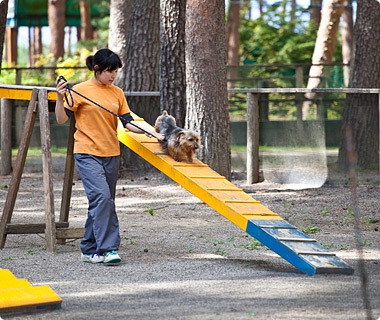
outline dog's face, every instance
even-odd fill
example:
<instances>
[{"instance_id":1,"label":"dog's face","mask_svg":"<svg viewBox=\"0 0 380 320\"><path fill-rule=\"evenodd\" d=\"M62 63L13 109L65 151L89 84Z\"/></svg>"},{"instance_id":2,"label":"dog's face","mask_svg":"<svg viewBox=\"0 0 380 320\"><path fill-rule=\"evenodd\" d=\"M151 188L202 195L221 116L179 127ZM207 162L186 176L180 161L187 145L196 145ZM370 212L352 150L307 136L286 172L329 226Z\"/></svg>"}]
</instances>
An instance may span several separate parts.
<instances>
[{"instance_id":1,"label":"dog's face","mask_svg":"<svg viewBox=\"0 0 380 320\"><path fill-rule=\"evenodd\" d=\"M186 153L190 153L190 151L192 155L196 153L196 152L200 147L200 137L198 133L192 130L183 130L180 135L180 147L187 151Z\"/></svg>"}]
</instances>

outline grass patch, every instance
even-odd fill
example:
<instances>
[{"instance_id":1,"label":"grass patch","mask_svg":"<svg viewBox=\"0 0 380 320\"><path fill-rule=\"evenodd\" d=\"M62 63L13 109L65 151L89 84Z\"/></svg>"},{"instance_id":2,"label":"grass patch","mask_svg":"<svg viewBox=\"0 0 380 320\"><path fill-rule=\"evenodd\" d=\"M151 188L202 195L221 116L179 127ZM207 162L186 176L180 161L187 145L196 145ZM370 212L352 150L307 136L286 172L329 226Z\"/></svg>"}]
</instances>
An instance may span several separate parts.
<instances>
[{"instance_id":1,"label":"grass patch","mask_svg":"<svg viewBox=\"0 0 380 320\"><path fill-rule=\"evenodd\" d=\"M66 155L67 151L67 148L65 147L57 148L59 147L52 146L50 151L51 151L52 156ZM41 156L42 154L42 149L37 147L31 147L29 148L28 149L28 156ZM14 149L16 148L12 149L12 156L17 156L18 152L18 149Z\"/></svg>"},{"instance_id":2,"label":"grass patch","mask_svg":"<svg viewBox=\"0 0 380 320\"><path fill-rule=\"evenodd\" d=\"M321 150L321 147L311 146L270 146L260 145L259 148L259 152L269 152L290 151L317 151ZM247 146L243 145L231 145L231 151L241 152L247 150ZM326 147L326 150L331 151L338 151L338 147Z\"/></svg>"}]
</instances>

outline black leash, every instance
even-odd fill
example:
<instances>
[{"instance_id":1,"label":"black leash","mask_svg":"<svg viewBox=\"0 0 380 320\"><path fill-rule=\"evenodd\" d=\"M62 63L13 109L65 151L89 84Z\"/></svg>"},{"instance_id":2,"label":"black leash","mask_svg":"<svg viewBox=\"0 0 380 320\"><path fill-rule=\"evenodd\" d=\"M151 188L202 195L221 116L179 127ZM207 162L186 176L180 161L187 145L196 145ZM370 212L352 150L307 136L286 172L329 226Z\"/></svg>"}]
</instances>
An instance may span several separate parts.
<instances>
[{"instance_id":1,"label":"black leash","mask_svg":"<svg viewBox=\"0 0 380 320\"><path fill-rule=\"evenodd\" d=\"M66 94L66 92L64 96L67 103L71 109L74 105L74 100L72 95L72 91L73 92L99 107L104 110L115 116L121 120L122 120L132 125L150 136L153 136L149 132L137 125L127 120L121 116L115 113L96 102L80 93L76 91L69 86L68 82L63 76L59 76L58 81L57 79L57 84L61 81L67 82L66 88L69 93L70 97L70 103Z\"/></svg>"}]
</instances>

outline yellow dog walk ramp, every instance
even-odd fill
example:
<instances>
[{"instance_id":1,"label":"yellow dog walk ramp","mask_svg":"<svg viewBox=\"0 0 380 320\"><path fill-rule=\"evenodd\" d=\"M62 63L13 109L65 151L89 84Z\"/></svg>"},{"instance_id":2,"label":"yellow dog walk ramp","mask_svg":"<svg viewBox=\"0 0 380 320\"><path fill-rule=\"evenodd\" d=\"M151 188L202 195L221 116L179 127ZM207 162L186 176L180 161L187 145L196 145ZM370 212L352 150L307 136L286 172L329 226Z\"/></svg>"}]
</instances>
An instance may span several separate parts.
<instances>
[{"instance_id":1,"label":"yellow dog walk ramp","mask_svg":"<svg viewBox=\"0 0 380 320\"><path fill-rule=\"evenodd\" d=\"M156 139L133 133L125 130L120 123L118 130L118 136L120 141L140 156L226 218L300 270L311 276L318 273L335 273L352 274L354 270L333 253L328 250L284 220L279 216L251 197L242 190L214 171L207 165L195 158L193 163L177 162L168 155L160 154L161 148ZM134 115L134 119L138 122L139 126L152 129L144 120Z\"/></svg>"},{"instance_id":2,"label":"yellow dog walk ramp","mask_svg":"<svg viewBox=\"0 0 380 320\"><path fill-rule=\"evenodd\" d=\"M62 300L48 285L36 286L32 286L26 279L18 279L8 270L4 269L0 269L0 315L7 313L19 311L25 311L35 309L59 309L61 306Z\"/></svg>"}]
</instances>

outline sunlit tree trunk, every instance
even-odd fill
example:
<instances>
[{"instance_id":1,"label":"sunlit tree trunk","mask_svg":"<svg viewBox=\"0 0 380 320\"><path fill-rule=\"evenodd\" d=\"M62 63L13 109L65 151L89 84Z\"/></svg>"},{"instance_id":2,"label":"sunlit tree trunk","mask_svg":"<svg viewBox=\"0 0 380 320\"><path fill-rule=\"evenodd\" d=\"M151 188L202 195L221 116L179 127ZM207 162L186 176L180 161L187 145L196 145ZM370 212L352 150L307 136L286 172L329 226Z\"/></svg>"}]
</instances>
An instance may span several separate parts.
<instances>
[{"instance_id":1,"label":"sunlit tree trunk","mask_svg":"<svg viewBox=\"0 0 380 320\"><path fill-rule=\"evenodd\" d=\"M42 40L41 27L39 26L35 26L33 29L34 33L33 46L33 66L38 59L38 55L39 57L42 53Z\"/></svg>"},{"instance_id":2,"label":"sunlit tree trunk","mask_svg":"<svg viewBox=\"0 0 380 320\"><path fill-rule=\"evenodd\" d=\"M80 6L81 26L81 41L91 40L92 36L91 18L90 5L90 1L88 0L80 0Z\"/></svg>"},{"instance_id":3,"label":"sunlit tree trunk","mask_svg":"<svg viewBox=\"0 0 380 320\"><path fill-rule=\"evenodd\" d=\"M110 5L110 17L109 34L108 47L119 55L124 64L127 60L127 47L129 32L130 19L132 11L133 0L111 0ZM114 82L114 84L118 86L123 87L123 82L125 78L125 72L126 68L123 68L118 71L118 75Z\"/></svg>"},{"instance_id":4,"label":"sunlit tree trunk","mask_svg":"<svg viewBox=\"0 0 380 320\"><path fill-rule=\"evenodd\" d=\"M184 127L186 115L186 79L185 56L185 42L186 0L161 0L160 3L160 58L159 77L160 99L160 106L161 110L167 110L169 114L175 117L178 126Z\"/></svg>"},{"instance_id":5,"label":"sunlit tree trunk","mask_svg":"<svg viewBox=\"0 0 380 320\"><path fill-rule=\"evenodd\" d=\"M336 44L339 25L339 21L343 11L343 6L344 0L328 0L323 8L321 21L319 27L312 60L312 65L309 72L309 77L307 85L307 88L311 89L320 87L321 79L324 74L324 64L330 64L332 61ZM311 101L305 101L303 105L303 119L306 119L310 107L312 103ZM305 98L311 99L315 97L315 93L305 94Z\"/></svg>"},{"instance_id":6,"label":"sunlit tree trunk","mask_svg":"<svg viewBox=\"0 0 380 320\"><path fill-rule=\"evenodd\" d=\"M55 1L57 0L48 0L48 21L51 33L50 49L50 53L54 54L55 61L64 56L64 38L65 34L64 30L66 23L66 0Z\"/></svg>"},{"instance_id":7,"label":"sunlit tree trunk","mask_svg":"<svg viewBox=\"0 0 380 320\"><path fill-rule=\"evenodd\" d=\"M351 165L353 160L362 168L368 168L379 165L379 100L377 94L348 94L346 100L342 122L342 139L339 150L338 162L340 169L346 169ZM353 62L349 87L352 88L380 88L380 5L376 0L357 1L357 10L356 21L354 31L354 51ZM353 153L356 159L349 159L349 150L353 150Z\"/></svg>"},{"instance_id":8,"label":"sunlit tree trunk","mask_svg":"<svg viewBox=\"0 0 380 320\"><path fill-rule=\"evenodd\" d=\"M348 87L349 81L349 65L351 61L352 56L353 44L353 34L354 30L353 15L352 0L345 0L344 5L344 9L342 15L341 39L342 47L342 59L343 63L347 65L343 67L344 79L344 84Z\"/></svg>"},{"instance_id":9,"label":"sunlit tree trunk","mask_svg":"<svg viewBox=\"0 0 380 320\"><path fill-rule=\"evenodd\" d=\"M227 60L226 39L225 31L225 0L193 0L187 1L186 14L186 73L187 95L187 117L186 122L189 128L200 132L202 144L198 157L220 174L231 179L230 128L226 79L226 64Z\"/></svg>"},{"instance_id":10,"label":"sunlit tree trunk","mask_svg":"<svg viewBox=\"0 0 380 320\"><path fill-rule=\"evenodd\" d=\"M227 29L227 46L228 58L227 63L229 67L227 70L227 79L236 79L238 75L237 68L239 64L239 42L240 12L240 3L234 1L230 3L228 12ZM227 84L228 89L234 88L236 83L235 81L228 81Z\"/></svg>"}]
</instances>

